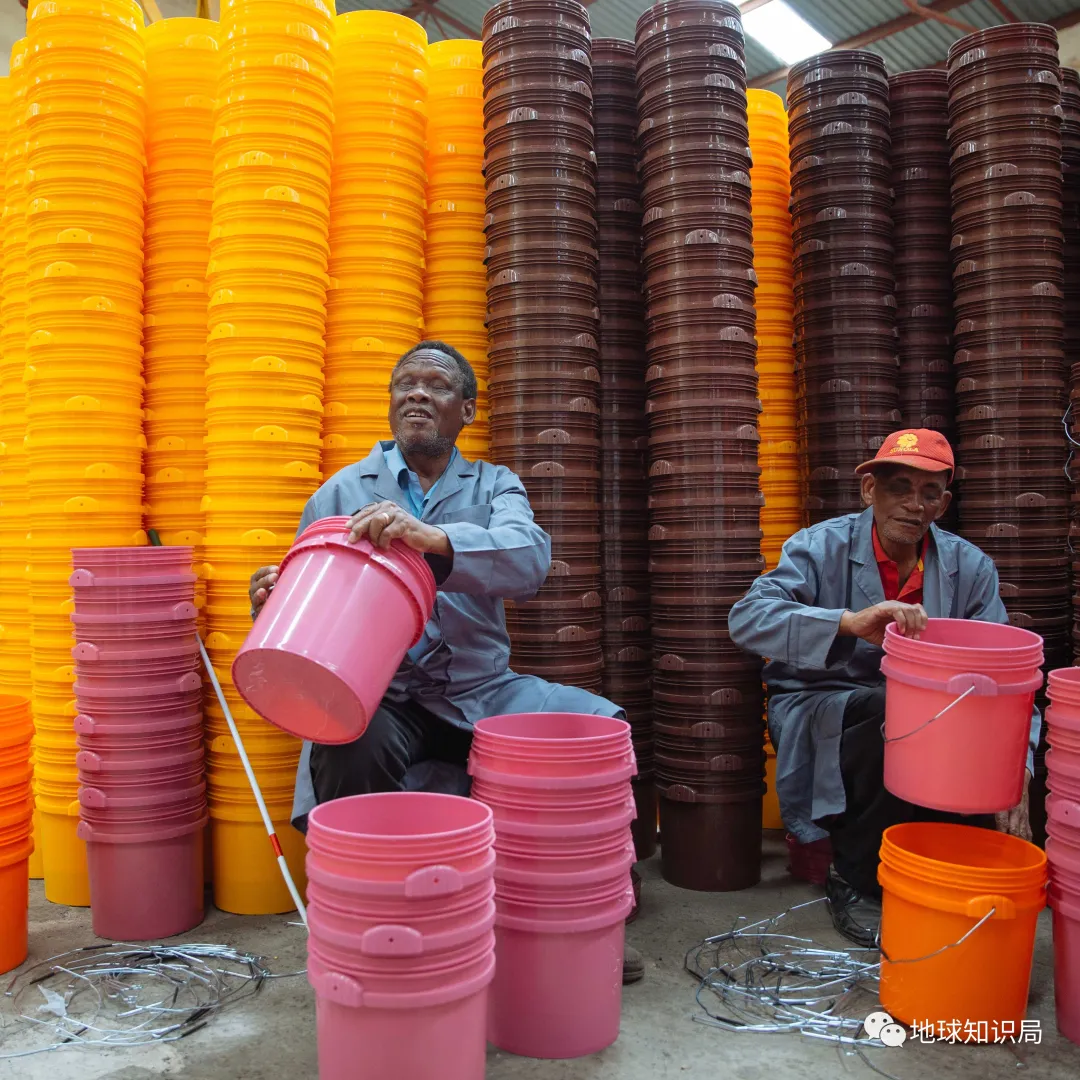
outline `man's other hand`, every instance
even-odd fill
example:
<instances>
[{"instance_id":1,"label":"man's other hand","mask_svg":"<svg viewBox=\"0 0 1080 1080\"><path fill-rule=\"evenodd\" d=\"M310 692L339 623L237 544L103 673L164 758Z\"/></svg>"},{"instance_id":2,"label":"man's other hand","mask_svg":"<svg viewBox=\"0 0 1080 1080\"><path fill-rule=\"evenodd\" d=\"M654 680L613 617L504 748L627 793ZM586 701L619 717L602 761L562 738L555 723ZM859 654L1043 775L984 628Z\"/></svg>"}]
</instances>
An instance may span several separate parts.
<instances>
[{"instance_id":1,"label":"man's other hand","mask_svg":"<svg viewBox=\"0 0 1080 1080\"><path fill-rule=\"evenodd\" d=\"M841 618L839 632L843 636L856 637L876 646L882 646L886 630L890 624L895 623L900 633L916 641L927 625L928 619L927 613L921 604L910 605L896 601L886 601L857 612L846 611Z\"/></svg>"},{"instance_id":2,"label":"man's other hand","mask_svg":"<svg viewBox=\"0 0 1080 1080\"><path fill-rule=\"evenodd\" d=\"M1020 803L1011 810L999 812L995 815L997 830L1029 842L1032 840L1029 809L1029 786L1032 774L1025 769L1024 775L1023 792Z\"/></svg>"},{"instance_id":3,"label":"man's other hand","mask_svg":"<svg viewBox=\"0 0 1080 1080\"><path fill-rule=\"evenodd\" d=\"M441 529L424 523L393 502L386 501L366 505L349 520L350 542L355 543L366 537L377 548L388 549L393 539L399 539L410 548L418 552L449 556L453 554L452 547L446 533Z\"/></svg>"},{"instance_id":4,"label":"man's other hand","mask_svg":"<svg viewBox=\"0 0 1080 1080\"><path fill-rule=\"evenodd\" d=\"M279 568L277 565L261 567L253 573L250 580L249 591L252 619L256 618L267 600L271 589L277 581Z\"/></svg>"}]
</instances>

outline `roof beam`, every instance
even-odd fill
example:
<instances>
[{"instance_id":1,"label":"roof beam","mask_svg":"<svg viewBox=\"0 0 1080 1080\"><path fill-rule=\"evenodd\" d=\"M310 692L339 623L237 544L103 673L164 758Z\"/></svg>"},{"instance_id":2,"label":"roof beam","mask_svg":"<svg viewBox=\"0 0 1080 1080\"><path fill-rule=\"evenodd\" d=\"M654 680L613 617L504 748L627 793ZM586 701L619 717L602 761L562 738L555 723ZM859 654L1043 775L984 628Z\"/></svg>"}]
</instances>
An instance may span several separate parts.
<instances>
[{"instance_id":1,"label":"roof beam","mask_svg":"<svg viewBox=\"0 0 1080 1080\"><path fill-rule=\"evenodd\" d=\"M414 17L421 13L426 13L430 15L437 15L441 21L471 39L480 39L480 32L452 15L444 11L436 11L435 6L438 0L415 0L410 6L397 12L408 17Z\"/></svg>"},{"instance_id":2,"label":"roof beam","mask_svg":"<svg viewBox=\"0 0 1080 1080\"><path fill-rule=\"evenodd\" d=\"M892 35L922 24L926 19L926 14L913 11L868 29L848 39L834 44L832 49L860 49ZM934 2L918 5L931 14L945 14L954 9L962 6L971 0L934 0ZM785 66L756 77L749 82L750 87L762 88L786 78L789 68Z\"/></svg>"},{"instance_id":3,"label":"roof beam","mask_svg":"<svg viewBox=\"0 0 1080 1080\"><path fill-rule=\"evenodd\" d=\"M1080 6L1054 19L1050 20L1050 24L1057 30L1065 30L1080 24Z\"/></svg>"},{"instance_id":4,"label":"roof beam","mask_svg":"<svg viewBox=\"0 0 1080 1080\"><path fill-rule=\"evenodd\" d=\"M1008 23L1015 23L1019 21L1018 17L1012 11L1003 0L989 0L990 6Z\"/></svg>"}]
</instances>

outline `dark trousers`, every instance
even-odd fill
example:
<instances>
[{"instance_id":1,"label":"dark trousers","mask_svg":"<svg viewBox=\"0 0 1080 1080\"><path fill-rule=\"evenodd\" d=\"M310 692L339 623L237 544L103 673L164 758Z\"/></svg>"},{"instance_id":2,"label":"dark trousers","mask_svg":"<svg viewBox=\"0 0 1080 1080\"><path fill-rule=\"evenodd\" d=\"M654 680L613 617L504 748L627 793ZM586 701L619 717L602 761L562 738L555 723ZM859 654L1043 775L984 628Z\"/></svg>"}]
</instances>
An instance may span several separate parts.
<instances>
[{"instance_id":1,"label":"dark trousers","mask_svg":"<svg viewBox=\"0 0 1080 1080\"><path fill-rule=\"evenodd\" d=\"M458 794L468 794L467 776L464 772L472 741L472 732L455 727L411 701L397 702L384 699L363 735L352 743L337 745L314 744L311 749L310 766L317 803L354 795L405 790L440 790Z\"/></svg>"},{"instance_id":2,"label":"dark trousers","mask_svg":"<svg viewBox=\"0 0 1080 1080\"><path fill-rule=\"evenodd\" d=\"M850 695L845 709L840 751L840 765L847 804L843 813L822 820L818 823L829 831L833 852L833 862L838 873L863 895L878 897L882 893L876 877L883 831L892 825L917 821L939 821L995 828L994 815L967 816L920 807L904 801L886 790L883 784L885 687L859 689Z\"/></svg>"}]
</instances>

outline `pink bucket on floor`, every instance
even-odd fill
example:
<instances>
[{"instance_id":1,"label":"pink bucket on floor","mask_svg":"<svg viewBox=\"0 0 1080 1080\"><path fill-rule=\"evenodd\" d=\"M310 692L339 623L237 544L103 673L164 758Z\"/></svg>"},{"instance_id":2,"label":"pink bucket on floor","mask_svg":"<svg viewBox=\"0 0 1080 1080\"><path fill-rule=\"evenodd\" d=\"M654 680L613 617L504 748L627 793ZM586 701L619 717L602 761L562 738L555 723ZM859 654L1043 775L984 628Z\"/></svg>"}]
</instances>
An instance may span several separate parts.
<instances>
[{"instance_id":1,"label":"pink bucket on floor","mask_svg":"<svg viewBox=\"0 0 1080 1080\"><path fill-rule=\"evenodd\" d=\"M346 517L335 517L316 522L303 533L281 563L278 581L232 666L234 687L256 712L291 734L325 744L350 743L362 735L408 649L419 641L435 602L435 579L423 556L395 540L386 552L365 540L349 544Z\"/></svg>"},{"instance_id":2,"label":"pink bucket on floor","mask_svg":"<svg viewBox=\"0 0 1080 1080\"><path fill-rule=\"evenodd\" d=\"M1052 884L1049 894L1049 905L1052 910L1056 1020L1059 1033L1080 1046L1080 892L1066 892Z\"/></svg>"},{"instance_id":3,"label":"pink bucket on floor","mask_svg":"<svg viewBox=\"0 0 1080 1080\"><path fill-rule=\"evenodd\" d=\"M366 992L360 982L344 973L335 972L313 957L308 958L308 979L316 994L319 1080L484 1080L486 1057L485 1039L488 987L495 971L494 956L479 975L444 986L440 991L417 994L374 994Z\"/></svg>"},{"instance_id":4,"label":"pink bucket on floor","mask_svg":"<svg viewBox=\"0 0 1080 1080\"><path fill-rule=\"evenodd\" d=\"M884 782L890 793L919 806L967 814L987 813L1011 808L1020 802L1035 691L1042 685L1043 640L1037 635L1013 626L969 620L931 619L918 641L901 635L892 625L886 631L881 669L887 680Z\"/></svg>"},{"instance_id":5,"label":"pink bucket on floor","mask_svg":"<svg viewBox=\"0 0 1080 1080\"><path fill-rule=\"evenodd\" d=\"M128 835L121 843L114 839L102 842L97 839L98 834L80 822L79 835L87 841L87 861L89 872L93 932L100 937L120 941L161 939L188 931L201 923L204 915L204 836L208 815L199 821L184 832L146 828L141 836Z\"/></svg>"},{"instance_id":6,"label":"pink bucket on floor","mask_svg":"<svg viewBox=\"0 0 1080 1080\"><path fill-rule=\"evenodd\" d=\"M488 1040L501 1050L521 1056L544 1059L567 1059L593 1054L613 1044L618 1037L621 1005L625 915L607 926L576 931L565 928L550 933L541 923L530 929L496 924L497 969L488 1002Z\"/></svg>"},{"instance_id":7,"label":"pink bucket on floor","mask_svg":"<svg viewBox=\"0 0 1080 1080\"><path fill-rule=\"evenodd\" d=\"M377 881L413 882L414 895L430 895L437 890L458 891L461 874L489 865L494 832L490 809L477 802L456 796L422 792L392 792L343 798L317 806L308 817L308 866L342 875ZM444 863L447 872L440 876L438 871Z\"/></svg>"}]
</instances>

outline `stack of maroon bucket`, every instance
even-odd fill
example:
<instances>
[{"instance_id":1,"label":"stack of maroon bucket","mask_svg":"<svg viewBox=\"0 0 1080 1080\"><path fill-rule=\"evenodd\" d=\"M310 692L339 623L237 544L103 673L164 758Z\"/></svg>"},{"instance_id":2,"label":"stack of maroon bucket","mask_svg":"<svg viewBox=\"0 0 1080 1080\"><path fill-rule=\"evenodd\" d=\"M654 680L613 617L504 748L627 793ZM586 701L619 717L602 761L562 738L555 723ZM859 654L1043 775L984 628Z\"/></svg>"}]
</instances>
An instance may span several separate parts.
<instances>
[{"instance_id":1,"label":"stack of maroon bucket","mask_svg":"<svg viewBox=\"0 0 1080 1080\"><path fill-rule=\"evenodd\" d=\"M492 459L521 475L537 520L552 536L552 567L544 586L533 601L507 606L514 669L600 692L602 670L599 405L595 158L593 139L589 18L585 8L573 0L505 0L488 11L483 23L486 215Z\"/></svg>"},{"instance_id":2,"label":"stack of maroon bucket","mask_svg":"<svg viewBox=\"0 0 1080 1080\"><path fill-rule=\"evenodd\" d=\"M625 721L600 716L549 713L509 715L483 719L476 724L469 765L473 798L492 807L495 827L496 972L489 999L488 1040L499 1049L535 1058L571 1058L597 1052L614 1042L619 1032L625 921L634 900L629 871L635 856L629 827L635 811L630 784L635 766L629 726Z\"/></svg>"},{"instance_id":3,"label":"stack of maroon bucket","mask_svg":"<svg viewBox=\"0 0 1080 1080\"><path fill-rule=\"evenodd\" d=\"M890 78L891 145L894 196L893 213L897 312L900 405L904 427L936 429L951 440L953 427L952 304L951 222L947 74L941 69L925 69L905 72Z\"/></svg>"},{"instance_id":4,"label":"stack of maroon bucket","mask_svg":"<svg viewBox=\"0 0 1080 1080\"><path fill-rule=\"evenodd\" d=\"M208 819L203 767L203 734L192 549L188 547L74 548L73 563L76 695L80 817L79 834L87 843L93 929L98 936L120 940L144 940L172 936L197 926L203 918L204 865L203 840Z\"/></svg>"},{"instance_id":5,"label":"stack of maroon bucket","mask_svg":"<svg viewBox=\"0 0 1080 1080\"><path fill-rule=\"evenodd\" d=\"M1064 335L1066 375L1070 389L1070 415L1073 429L1077 426L1076 416L1080 411L1080 75L1073 69L1063 68L1061 72L1063 199L1065 326ZM1077 538L1080 534L1080 494L1074 481L1072 496L1073 600L1073 646L1074 662L1080 658L1080 555L1075 554L1078 547ZM1074 446L1070 467L1071 476L1080 478L1080 473L1073 465L1078 464Z\"/></svg>"},{"instance_id":6,"label":"stack of maroon bucket","mask_svg":"<svg viewBox=\"0 0 1080 1080\"><path fill-rule=\"evenodd\" d=\"M737 6L720 0L670 0L647 10L638 20L636 38L640 169L643 187L649 441L650 566L654 668L654 738L663 874L673 884L696 889L724 890L748 887L759 880L764 762L760 663L734 646L728 630L728 612L762 570L757 419L760 411L755 364L755 313L744 43Z\"/></svg>"},{"instance_id":7,"label":"stack of maroon bucket","mask_svg":"<svg viewBox=\"0 0 1080 1080\"><path fill-rule=\"evenodd\" d=\"M791 67L787 85L790 137L794 269L796 373L800 400L800 435L807 457L807 511L811 523L862 510L856 466L874 455L886 436L900 425L893 255L889 87L884 61L870 52L837 50L809 58Z\"/></svg>"},{"instance_id":8,"label":"stack of maroon bucket","mask_svg":"<svg viewBox=\"0 0 1080 1080\"><path fill-rule=\"evenodd\" d=\"M653 781L653 752L648 560L648 506L646 486L645 329L640 267L642 210L636 164L635 136L637 121L633 42L600 38L593 43L594 116L597 162L597 241L599 260L601 415L601 516L603 545L604 695L622 706L631 725L638 772L633 785L638 808L634 839L640 860L653 855L656 844L656 799Z\"/></svg>"},{"instance_id":9,"label":"stack of maroon bucket","mask_svg":"<svg viewBox=\"0 0 1080 1080\"><path fill-rule=\"evenodd\" d=\"M985 30L956 42L950 49L948 67L952 189L958 485L961 533L995 559L1010 621L1043 636L1048 668L1066 666L1071 660L1070 572L1067 551L1069 493L1064 468L1067 452L1061 421L1066 409L1063 285L1061 114L1056 34L1050 26L1014 23Z\"/></svg>"}]
</instances>

